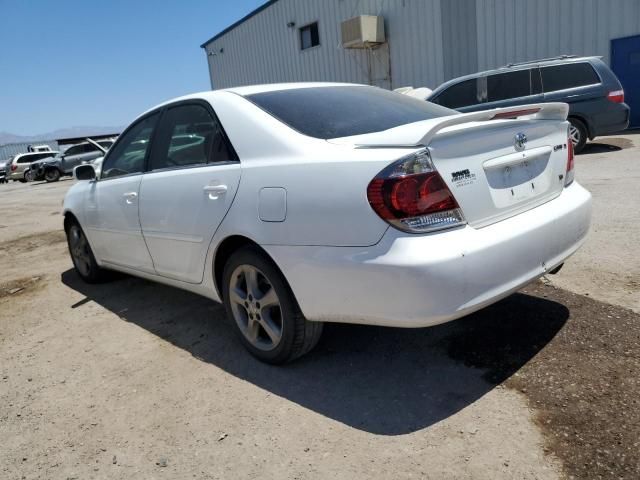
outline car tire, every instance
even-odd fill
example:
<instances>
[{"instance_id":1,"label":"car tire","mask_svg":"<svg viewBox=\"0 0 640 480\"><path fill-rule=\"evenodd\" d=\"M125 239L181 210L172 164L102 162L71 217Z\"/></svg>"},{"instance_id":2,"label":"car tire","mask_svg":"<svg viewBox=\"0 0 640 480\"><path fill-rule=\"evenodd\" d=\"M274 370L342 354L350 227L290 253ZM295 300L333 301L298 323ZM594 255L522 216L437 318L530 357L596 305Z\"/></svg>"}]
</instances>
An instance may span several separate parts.
<instances>
[{"instance_id":1,"label":"car tire","mask_svg":"<svg viewBox=\"0 0 640 480\"><path fill-rule=\"evenodd\" d=\"M244 247L231 254L224 267L222 291L225 309L236 330L242 343L252 355L264 362L272 364L282 364L293 360L312 350L319 341L323 328L323 322L311 322L305 319L290 288L280 270L265 254L255 247Z\"/></svg>"},{"instance_id":2,"label":"car tire","mask_svg":"<svg viewBox=\"0 0 640 480\"><path fill-rule=\"evenodd\" d=\"M99 283L105 280L107 276L107 271L98 266L87 238L79 224L75 221L70 221L65 227L69 252L75 269L81 279L87 283Z\"/></svg>"},{"instance_id":3,"label":"car tire","mask_svg":"<svg viewBox=\"0 0 640 480\"><path fill-rule=\"evenodd\" d=\"M35 180L34 173L34 172L30 170L26 172L25 173L24 178L26 182L32 182Z\"/></svg>"},{"instance_id":4,"label":"car tire","mask_svg":"<svg viewBox=\"0 0 640 480\"><path fill-rule=\"evenodd\" d=\"M60 172L58 169L52 168L53 169L46 170L44 174L44 178L47 183L50 183L59 181L61 174L60 176Z\"/></svg>"},{"instance_id":5,"label":"car tire","mask_svg":"<svg viewBox=\"0 0 640 480\"><path fill-rule=\"evenodd\" d=\"M574 146L574 152L579 153L583 150L586 144L588 137L588 132L585 124L580 120L576 118L569 118L570 125L569 136L571 139Z\"/></svg>"}]
</instances>

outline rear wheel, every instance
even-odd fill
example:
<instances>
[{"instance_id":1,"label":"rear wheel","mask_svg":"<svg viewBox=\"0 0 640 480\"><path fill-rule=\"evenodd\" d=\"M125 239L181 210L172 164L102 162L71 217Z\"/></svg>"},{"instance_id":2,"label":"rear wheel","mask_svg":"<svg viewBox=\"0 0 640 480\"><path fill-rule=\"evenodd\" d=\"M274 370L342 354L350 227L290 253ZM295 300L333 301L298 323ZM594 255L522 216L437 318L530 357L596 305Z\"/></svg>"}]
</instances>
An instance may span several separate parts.
<instances>
[{"instance_id":1,"label":"rear wheel","mask_svg":"<svg viewBox=\"0 0 640 480\"><path fill-rule=\"evenodd\" d=\"M83 280L88 283L96 283L102 281L105 277L105 271L98 266L88 241L83 231L77 222L71 221L66 229L68 247L76 271Z\"/></svg>"},{"instance_id":2,"label":"rear wheel","mask_svg":"<svg viewBox=\"0 0 640 480\"><path fill-rule=\"evenodd\" d=\"M55 182L59 180L61 175L60 174L59 170L54 168L52 168L45 171L44 178L48 183L53 182Z\"/></svg>"},{"instance_id":3,"label":"rear wheel","mask_svg":"<svg viewBox=\"0 0 640 480\"><path fill-rule=\"evenodd\" d=\"M573 144L575 153L580 153L583 149L587 141L588 135L587 129L585 125L581 120L574 118L569 119L570 124L569 133L569 137Z\"/></svg>"},{"instance_id":4,"label":"rear wheel","mask_svg":"<svg viewBox=\"0 0 640 480\"><path fill-rule=\"evenodd\" d=\"M25 173L25 181L27 182L31 182L35 180L35 176L33 171L31 170L30 170Z\"/></svg>"},{"instance_id":5,"label":"rear wheel","mask_svg":"<svg viewBox=\"0 0 640 480\"><path fill-rule=\"evenodd\" d=\"M224 304L229 318L233 320L241 341L254 356L267 363L280 364L290 361L310 351L318 342L324 325L319 322L310 322L304 318L290 289L281 273L272 261L256 248L245 247L232 254L225 266L223 276L223 290Z\"/></svg>"}]
</instances>

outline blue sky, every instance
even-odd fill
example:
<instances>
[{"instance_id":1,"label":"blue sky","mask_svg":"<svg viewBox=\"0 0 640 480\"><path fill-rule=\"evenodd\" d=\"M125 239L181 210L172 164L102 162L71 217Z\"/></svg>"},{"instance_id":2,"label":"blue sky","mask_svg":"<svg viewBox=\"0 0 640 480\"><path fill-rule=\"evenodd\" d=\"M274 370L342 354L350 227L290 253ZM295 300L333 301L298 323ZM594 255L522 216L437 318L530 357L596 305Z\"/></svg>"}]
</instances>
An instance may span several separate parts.
<instances>
[{"instance_id":1,"label":"blue sky","mask_svg":"<svg viewBox=\"0 0 640 480\"><path fill-rule=\"evenodd\" d=\"M74 126L125 126L141 112L167 99L188 93L210 89L206 58L200 44L262 4L265 0L83 0L0 0L0 131L23 135L32 135Z\"/></svg>"}]
</instances>

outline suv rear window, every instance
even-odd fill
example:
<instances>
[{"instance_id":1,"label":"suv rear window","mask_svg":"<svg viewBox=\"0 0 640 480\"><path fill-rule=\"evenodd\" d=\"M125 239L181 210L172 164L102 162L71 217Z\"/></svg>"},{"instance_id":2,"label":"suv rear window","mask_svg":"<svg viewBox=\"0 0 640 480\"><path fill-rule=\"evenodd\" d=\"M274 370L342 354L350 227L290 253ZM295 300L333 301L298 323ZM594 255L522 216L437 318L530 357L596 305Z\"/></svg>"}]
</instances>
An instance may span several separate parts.
<instances>
[{"instance_id":1,"label":"suv rear window","mask_svg":"<svg viewBox=\"0 0 640 480\"><path fill-rule=\"evenodd\" d=\"M543 87L545 92L550 92L583 86L597 84L602 82L592 66L588 63L573 63L575 64L558 65L541 68L542 81Z\"/></svg>"},{"instance_id":2,"label":"suv rear window","mask_svg":"<svg viewBox=\"0 0 640 480\"><path fill-rule=\"evenodd\" d=\"M259 107L290 127L308 136L323 139L336 138L382 131L402 125L458 113L443 107L397 93L373 87L343 86L334 87L316 87L282 90L253 94L246 97Z\"/></svg>"}]
</instances>

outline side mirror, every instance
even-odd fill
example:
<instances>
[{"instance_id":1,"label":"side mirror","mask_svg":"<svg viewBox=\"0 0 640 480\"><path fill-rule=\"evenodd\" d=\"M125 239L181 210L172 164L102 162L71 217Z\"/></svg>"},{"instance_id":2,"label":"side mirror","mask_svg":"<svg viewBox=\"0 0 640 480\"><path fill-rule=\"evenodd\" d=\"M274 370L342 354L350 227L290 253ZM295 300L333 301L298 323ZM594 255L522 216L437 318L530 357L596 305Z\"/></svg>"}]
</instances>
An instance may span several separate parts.
<instances>
[{"instance_id":1,"label":"side mirror","mask_svg":"<svg viewBox=\"0 0 640 480\"><path fill-rule=\"evenodd\" d=\"M96 180L96 174L95 170L92 165L80 165L74 168L73 173L74 177L78 180Z\"/></svg>"}]
</instances>

